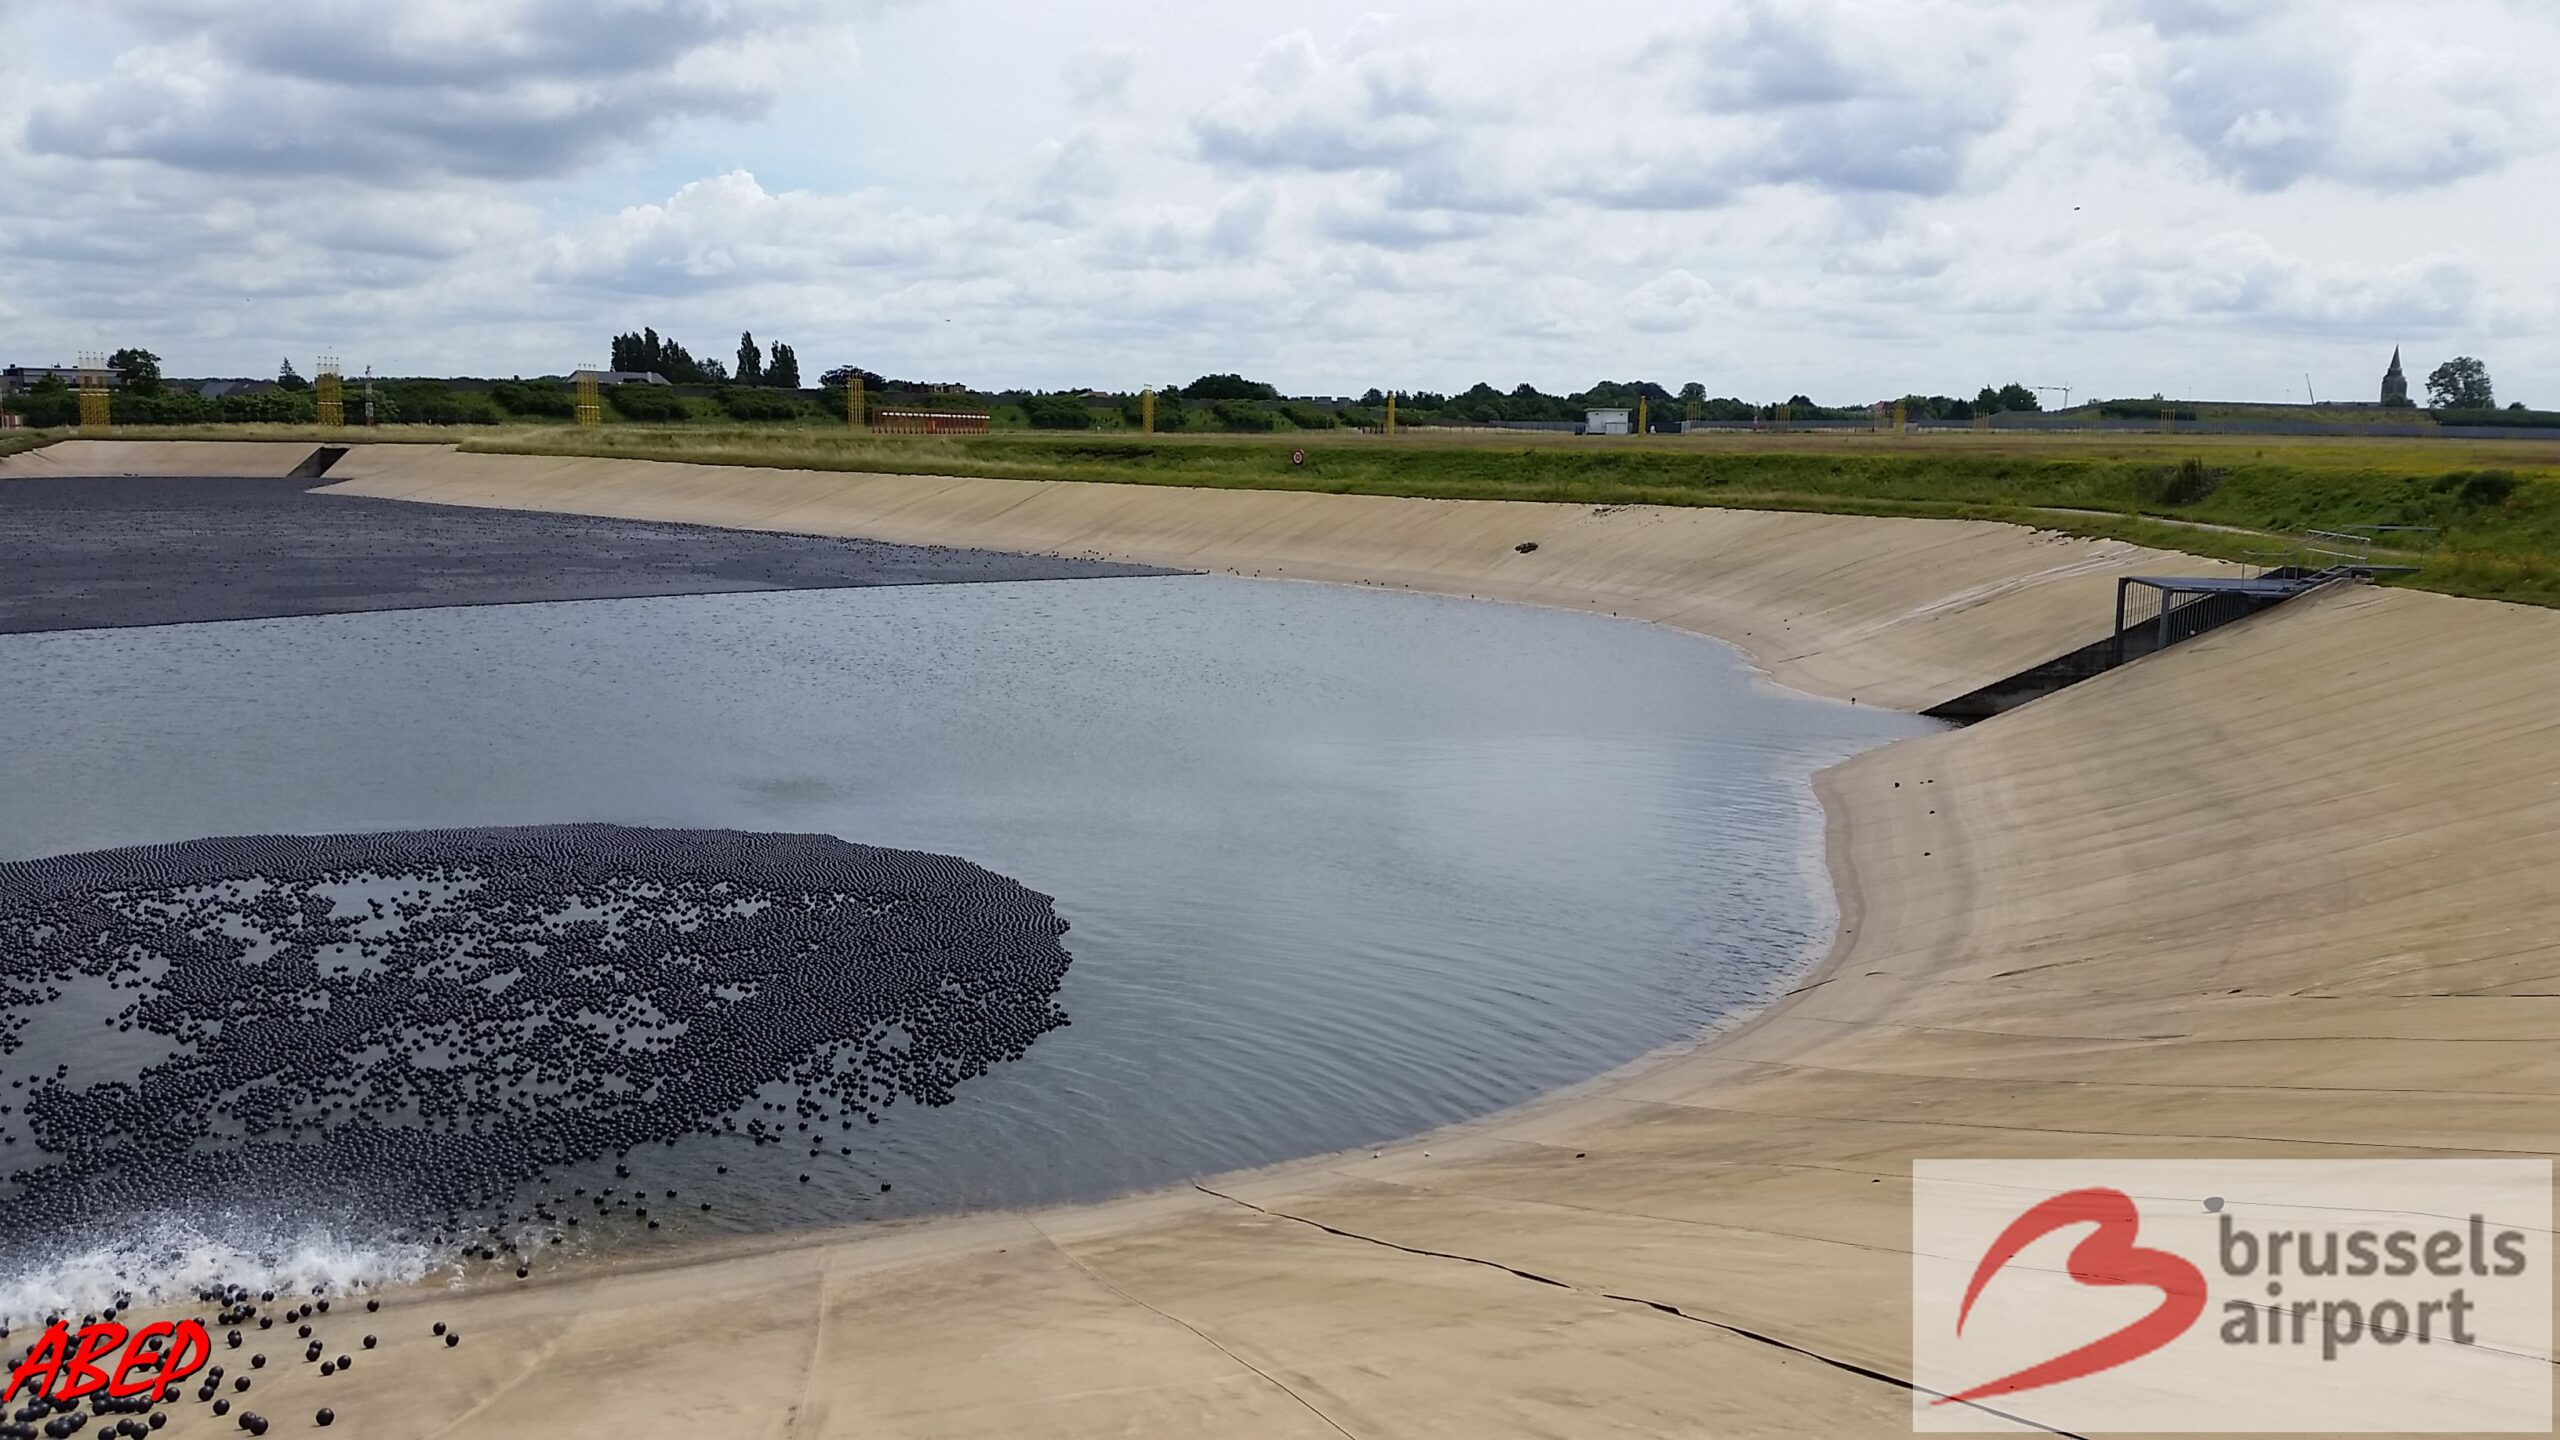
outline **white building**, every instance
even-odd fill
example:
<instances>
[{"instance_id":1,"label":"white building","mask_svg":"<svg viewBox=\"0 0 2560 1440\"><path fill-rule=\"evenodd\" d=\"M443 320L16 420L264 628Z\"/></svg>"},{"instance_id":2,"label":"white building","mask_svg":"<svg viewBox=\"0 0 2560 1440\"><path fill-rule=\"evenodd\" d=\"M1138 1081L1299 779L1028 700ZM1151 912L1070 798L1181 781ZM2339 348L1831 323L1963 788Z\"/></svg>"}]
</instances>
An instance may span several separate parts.
<instances>
[{"instance_id":1,"label":"white building","mask_svg":"<svg viewBox=\"0 0 2560 1440\"><path fill-rule=\"evenodd\" d=\"M603 370L582 370L573 373L571 377L573 381L593 376L601 386L617 386L635 384L661 386L670 386L672 382L658 372Z\"/></svg>"},{"instance_id":2,"label":"white building","mask_svg":"<svg viewBox=\"0 0 2560 1440\"><path fill-rule=\"evenodd\" d=\"M76 390L82 386L84 374L95 373L103 377L103 387L112 390L122 388L122 371L116 368L104 367L94 372L88 372L76 367L48 366L11 366L0 370L0 394L24 392L46 378L59 379L68 387Z\"/></svg>"},{"instance_id":3,"label":"white building","mask_svg":"<svg viewBox=\"0 0 2560 1440\"><path fill-rule=\"evenodd\" d=\"M1623 408L1587 410L1582 434L1591 435L1632 435L1632 410Z\"/></svg>"}]
</instances>

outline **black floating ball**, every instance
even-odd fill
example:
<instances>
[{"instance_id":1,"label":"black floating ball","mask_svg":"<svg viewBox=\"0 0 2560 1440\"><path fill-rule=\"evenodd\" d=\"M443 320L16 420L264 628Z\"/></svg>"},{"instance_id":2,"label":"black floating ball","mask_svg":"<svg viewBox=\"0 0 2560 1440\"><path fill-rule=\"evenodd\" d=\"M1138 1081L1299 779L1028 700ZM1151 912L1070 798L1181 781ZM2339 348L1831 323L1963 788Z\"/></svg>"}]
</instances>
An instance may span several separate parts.
<instances>
[{"instance_id":1,"label":"black floating ball","mask_svg":"<svg viewBox=\"0 0 2560 1440\"><path fill-rule=\"evenodd\" d=\"M1056 999L1070 959L1051 900L958 859L803 835L589 826L229 838L0 864L0 964L0 1053L12 1048L30 1012L82 977L146 994L112 1019L166 1040L168 1059L74 1083L67 1065L10 1080L42 1132L83 1137L8 1180L0 1204L0 1254L17 1241L113 1224L157 1195L182 1192L207 1209L343 1208L434 1236L438 1247L494 1263L528 1187L597 1162L672 1201L676 1191L636 1161L698 1131L772 1146L857 1115L871 1125L900 1098L931 1109L1068 1020ZM245 1290L215 1288L225 1327L274 1329ZM232 1023L241 1015L292 1016L286 1044L273 1026ZM657 1224L632 1198L601 1209ZM331 1307L315 1290L288 1325ZM577 1225L538 1202L529 1208L552 1226Z\"/></svg>"}]
</instances>

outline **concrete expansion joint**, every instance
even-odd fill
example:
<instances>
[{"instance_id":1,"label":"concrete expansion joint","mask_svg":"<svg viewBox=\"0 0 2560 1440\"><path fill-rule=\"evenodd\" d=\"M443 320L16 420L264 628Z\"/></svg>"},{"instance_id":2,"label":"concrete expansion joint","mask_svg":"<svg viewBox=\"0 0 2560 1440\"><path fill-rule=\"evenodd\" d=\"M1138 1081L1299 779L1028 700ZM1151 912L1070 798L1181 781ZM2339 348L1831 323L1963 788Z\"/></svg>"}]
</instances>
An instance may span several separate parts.
<instances>
[{"instance_id":1,"label":"concrete expansion joint","mask_svg":"<svg viewBox=\"0 0 2560 1440\"><path fill-rule=\"evenodd\" d=\"M1240 1354L1203 1329L1123 1288L1074 1253L1027 1215L1023 1220L1052 1250L1089 1278L1122 1299L1184 1329L1234 1363L1262 1379L1337 1433L1349 1440L1361 1439L1284 1380Z\"/></svg>"},{"instance_id":2,"label":"concrete expansion joint","mask_svg":"<svg viewBox=\"0 0 2560 1440\"><path fill-rule=\"evenodd\" d=\"M1936 1395L1905 1378L1745 1327L1687 1312L1676 1304L1594 1289L1481 1257L1411 1246L1347 1230L1306 1217L1260 1205L1194 1182L1195 1191L1271 1218L1301 1224L1338 1238L1360 1242L1418 1257L1448 1260L1497 1270L1517 1278L1614 1303L1636 1306L1809 1359L1832 1368L1908 1392ZM1972 1404L1972 1408L2047 1434L2079 1440L2088 1438L1988 1406Z\"/></svg>"}]
</instances>

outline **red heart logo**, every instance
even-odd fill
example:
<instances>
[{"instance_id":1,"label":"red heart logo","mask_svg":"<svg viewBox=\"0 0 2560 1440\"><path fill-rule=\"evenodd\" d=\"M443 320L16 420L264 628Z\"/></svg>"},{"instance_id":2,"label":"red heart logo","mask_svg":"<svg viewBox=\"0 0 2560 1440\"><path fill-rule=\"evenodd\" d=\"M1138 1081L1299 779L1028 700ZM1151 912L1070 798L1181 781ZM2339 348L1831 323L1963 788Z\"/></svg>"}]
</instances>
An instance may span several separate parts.
<instances>
[{"instance_id":1,"label":"red heart logo","mask_svg":"<svg viewBox=\"0 0 2560 1440\"><path fill-rule=\"evenodd\" d=\"M2206 1304L2206 1282L2197 1267L2181 1256L2133 1244L2139 1229L2139 1212L2127 1194L2111 1188L2087 1188L2058 1195L2036 1204L2009 1224L1982 1256L1965 1295L1957 1323L1959 1336L1975 1303L1992 1277L2024 1248L2055 1230L2082 1223L2096 1226L2070 1253L2067 1273L2080 1284L2102 1287L2136 1285L2157 1289L2163 1298L2150 1313L2109 1335L2003 1377L1932 1403L1957 1403L2053 1385L2129 1363L2170 1343L2194 1324Z\"/></svg>"}]
</instances>

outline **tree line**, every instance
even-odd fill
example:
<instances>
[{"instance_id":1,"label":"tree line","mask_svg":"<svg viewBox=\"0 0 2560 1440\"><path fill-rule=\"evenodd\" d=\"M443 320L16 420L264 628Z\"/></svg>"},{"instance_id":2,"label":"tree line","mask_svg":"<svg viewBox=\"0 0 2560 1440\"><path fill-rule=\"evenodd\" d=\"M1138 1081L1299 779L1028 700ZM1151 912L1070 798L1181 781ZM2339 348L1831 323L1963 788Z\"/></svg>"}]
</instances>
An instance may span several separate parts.
<instances>
[{"instance_id":1,"label":"tree line","mask_svg":"<svg viewBox=\"0 0 2560 1440\"><path fill-rule=\"evenodd\" d=\"M996 410L1019 406L1019 422L1040 429L1086 430L1116 421L1133 430L1145 421L1146 402L1135 392L967 392L888 378L850 365L828 369L817 384L840 398L808 397L794 347L741 333L734 365L695 358L680 342L647 327L611 339L612 369L657 373L677 385L709 388L713 395L689 399L662 386L609 386L606 404L622 419L668 422L718 417L744 421L840 420L842 389L857 376L874 404ZM1503 391L1484 381L1456 393L1397 392L1398 415L1409 423L1579 422L1590 408L1648 408L1654 424L1769 422L1784 412L1791 420L1864 420L1868 405L1822 406L1801 392L1775 403L1709 395L1698 381L1674 389L1645 380L1602 380L1574 393L1551 394L1524 383ZM1376 387L1350 402L1285 397L1275 385L1222 371L1156 389L1153 410L1157 430L1257 431L1377 426L1388 397ZM166 386L159 355L143 347L124 347L107 358L122 380L111 401L115 424L309 422L315 409L310 383L286 358L271 390L210 398ZM575 416L574 400L558 381L518 380L460 385L424 380L370 382L373 418L381 423L496 424L510 419L565 420ZM2546 424L2519 402L2499 411L2487 367L2475 357L2457 356L2436 367L2424 383L2434 414L2448 424ZM1981 388L1973 397L1909 394L1898 402L1912 420L1956 421L2043 409L2035 389L2015 382ZM0 403L31 425L52 428L77 422L77 397L61 378L49 377ZM2194 405L2151 399L2096 401L2097 413L2112 417L2197 419ZM360 391L349 385L347 420L359 420Z\"/></svg>"},{"instance_id":2,"label":"tree line","mask_svg":"<svg viewBox=\"0 0 2560 1440\"><path fill-rule=\"evenodd\" d=\"M617 335L611 341L609 370L656 373L676 385L730 385L797 390L803 385L795 348L779 340L760 348L751 331L740 334L734 371L717 358L697 358L672 337L662 337L651 327Z\"/></svg>"}]
</instances>

